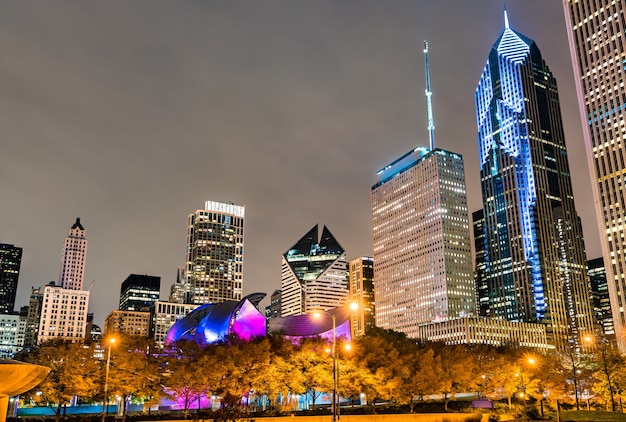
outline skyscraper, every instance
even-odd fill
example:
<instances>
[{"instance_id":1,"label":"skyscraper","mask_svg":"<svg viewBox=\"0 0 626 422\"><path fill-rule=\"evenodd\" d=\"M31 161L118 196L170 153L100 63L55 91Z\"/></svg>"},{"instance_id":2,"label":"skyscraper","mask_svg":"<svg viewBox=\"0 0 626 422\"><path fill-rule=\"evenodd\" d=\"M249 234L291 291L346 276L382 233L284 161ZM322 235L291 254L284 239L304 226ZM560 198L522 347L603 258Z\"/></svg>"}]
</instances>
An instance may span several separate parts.
<instances>
[{"instance_id":1,"label":"skyscraper","mask_svg":"<svg viewBox=\"0 0 626 422\"><path fill-rule=\"evenodd\" d=\"M65 289L76 290L82 290L84 280L84 276L87 246L87 240L85 237L85 231L78 217L75 223L71 226L65 239L62 255L62 264L59 279L60 286Z\"/></svg>"},{"instance_id":2,"label":"skyscraper","mask_svg":"<svg viewBox=\"0 0 626 422\"><path fill-rule=\"evenodd\" d=\"M160 277L147 275L130 274L121 285L121 289L119 306L119 310L135 311L139 311L143 308L149 308L155 302L159 300L160 294Z\"/></svg>"},{"instance_id":3,"label":"skyscraper","mask_svg":"<svg viewBox=\"0 0 626 422\"><path fill-rule=\"evenodd\" d=\"M375 308L374 285L374 275L373 258L369 257L359 257L349 262L349 286L350 292L349 297L351 303L356 303L358 307L351 317L352 323L352 335L355 337L366 335L375 325Z\"/></svg>"},{"instance_id":4,"label":"skyscraper","mask_svg":"<svg viewBox=\"0 0 626 422\"><path fill-rule=\"evenodd\" d=\"M244 217L245 207L223 202L206 201L204 210L198 210L188 216L185 282L189 289L184 302L193 304L220 303L227 300L238 300L242 299L243 281L244 249Z\"/></svg>"},{"instance_id":5,"label":"skyscraper","mask_svg":"<svg viewBox=\"0 0 626 422\"><path fill-rule=\"evenodd\" d=\"M470 237L463 161L460 155L437 148L431 151L425 147L417 147L388 165L378 172L377 183L372 187L371 196L373 223L373 239L376 315L376 326L403 332L412 338L418 338L421 324L476 314L475 293L472 271Z\"/></svg>"},{"instance_id":6,"label":"skyscraper","mask_svg":"<svg viewBox=\"0 0 626 422\"><path fill-rule=\"evenodd\" d=\"M545 323L550 343L560 348L573 343L578 347L582 336L592 331L592 312L589 295L584 243L581 224L575 209L556 81L534 41L510 28L505 10L505 28L492 48L475 93L481 181L484 213L486 276L489 315L506 320Z\"/></svg>"},{"instance_id":7,"label":"skyscraper","mask_svg":"<svg viewBox=\"0 0 626 422\"><path fill-rule=\"evenodd\" d=\"M282 255L281 306L281 316L299 315L313 311L326 310L337 307L346 302L348 295L348 279L346 253L328 229L324 226L320 240L318 240L318 225L316 225L287 251Z\"/></svg>"},{"instance_id":8,"label":"skyscraper","mask_svg":"<svg viewBox=\"0 0 626 422\"><path fill-rule=\"evenodd\" d=\"M21 263L22 249L11 244L0 244L0 314L8 314L14 312L15 301Z\"/></svg>"},{"instance_id":9,"label":"skyscraper","mask_svg":"<svg viewBox=\"0 0 626 422\"><path fill-rule=\"evenodd\" d=\"M70 341L79 341L84 340L89 333L87 330L87 315L90 291L71 289L66 289L55 285L54 281L44 286L40 320L37 338L38 345L47 341L56 339Z\"/></svg>"},{"instance_id":10,"label":"skyscraper","mask_svg":"<svg viewBox=\"0 0 626 422\"><path fill-rule=\"evenodd\" d=\"M616 336L622 350L626 350L626 224L626 77L624 71L626 56L626 20L624 16L626 0L563 0L583 131L592 183L593 193L612 310Z\"/></svg>"}]
</instances>

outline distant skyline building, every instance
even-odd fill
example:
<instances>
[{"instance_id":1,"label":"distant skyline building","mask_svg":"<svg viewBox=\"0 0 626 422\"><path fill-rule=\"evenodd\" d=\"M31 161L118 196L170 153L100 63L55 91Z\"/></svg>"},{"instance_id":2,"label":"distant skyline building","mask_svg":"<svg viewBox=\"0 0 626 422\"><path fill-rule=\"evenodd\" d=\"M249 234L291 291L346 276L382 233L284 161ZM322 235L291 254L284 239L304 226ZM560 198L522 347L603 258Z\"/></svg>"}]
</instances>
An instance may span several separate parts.
<instances>
[{"instance_id":1,"label":"distant skyline building","mask_svg":"<svg viewBox=\"0 0 626 422\"><path fill-rule=\"evenodd\" d=\"M590 302L584 243L581 223L575 208L556 81L534 41L510 28L506 11L504 31L493 45L476 90L475 98L484 217L486 293L487 315L511 321L545 323L549 342L561 350L571 344L581 348L581 337L593 331L592 311Z\"/></svg>"},{"instance_id":2,"label":"distant skyline building","mask_svg":"<svg viewBox=\"0 0 626 422\"><path fill-rule=\"evenodd\" d=\"M148 310L143 311L127 310L112 310L105 320L103 334L105 336L115 333L122 333L128 335L148 338L150 330L150 311Z\"/></svg>"},{"instance_id":3,"label":"distant skyline building","mask_svg":"<svg viewBox=\"0 0 626 422\"><path fill-rule=\"evenodd\" d=\"M42 307L43 297L43 292L41 288L31 287L31 293L29 297L29 301L27 314L25 334L24 345L25 347L29 347L37 345L37 335L38 333Z\"/></svg>"},{"instance_id":4,"label":"distant skyline building","mask_svg":"<svg viewBox=\"0 0 626 422\"><path fill-rule=\"evenodd\" d=\"M314 225L301 239L282 255L281 282L281 317L299 315L316 311L333 309L345 303L348 297L348 264L346 258L346 253L326 226L323 227L321 238L318 239L318 225Z\"/></svg>"},{"instance_id":5,"label":"distant skyline building","mask_svg":"<svg viewBox=\"0 0 626 422\"><path fill-rule=\"evenodd\" d=\"M147 310L154 303L160 299L160 277L147 275L130 274L124 281L121 286L120 300L119 305L119 310L134 311L139 311L144 308Z\"/></svg>"},{"instance_id":6,"label":"distant skyline building","mask_svg":"<svg viewBox=\"0 0 626 422\"><path fill-rule=\"evenodd\" d=\"M0 314L9 314L14 312L17 289L20 271L22 255L22 248L9 244L0 243Z\"/></svg>"},{"instance_id":7,"label":"distant skyline building","mask_svg":"<svg viewBox=\"0 0 626 422\"><path fill-rule=\"evenodd\" d=\"M243 283L244 251L244 223L245 207L229 203L206 201L204 210L198 210L188 216L185 280L188 290L185 301L194 304L219 303L228 300L238 300L242 299Z\"/></svg>"},{"instance_id":8,"label":"distant skyline building","mask_svg":"<svg viewBox=\"0 0 626 422\"><path fill-rule=\"evenodd\" d=\"M87 331L87 316L90 291L85 291L73 289L65 289L52 282L43 288L43 297L39 328L37 338L38 344L41 344L49 340L60 339L71 341L81 341L86 339Z\"/></svg>"},{"instance_id":9,"label":"distant skyline building","mask_svg":"<svg viewBox=\"0 0 626 422\"><path fill-rule=\"evenodd\" d=\"M352 333L353 337L360 337L368 334L375 325L374 264L372 257L363 256L349 261L349 301L358 305L357 310L352 313L351 317Z\"/></svg>"},{"instance_id":10,"label":"distant skyline building","mask_svg":"<svg viewBox=\"0 0 626 422\"><path fill-rule=\"evenodd\" d=\"M281 298L282 294L280 289L276 289L270 297L270 303L265 309L265 315L266 319L281 317Z\"/></svg>"},{"instance_id":11,"label":"distant skyline building","mask_svg":"<svg viewBox=\"0 0 626 422\"><path fill-rule=\"evenodd\" d=\"M77 217L75 223L71 226L65 239L62 255L62 262L59 280L59 284L63 289L78 290L82 290L84 281L87 246L87 240L85 237L85 230L80 221Z\"/></svg>"},{"instance_id":12,"label":"distant skyline building","mask_svg":"<svg viewBox=\"0 0 626 422\"><path fill-rule=\"evenodd\" d=\"M601 331L601 335L607 338L615 339L615 330L613 320L613 316L610 299L606 271L604 264L603 258L599 258L588 260L588 270L590 281L591 294L595 319L600 326Z\"/></svg>"},{"instance_id":13,"label":"distant skyline building","mask_svg":"<svg viewBox=\"0 0 626 422\"><path fill-rule=\"evenodd\" d=\"M626 78L625 74L626 22L624 15L626 0L564 0L563 4L570 47L590 174L592 179L593 194L614 322L616 336L622 352L626 351L626 183Z\"/></svg>"},{"instance_id":14,"label":"distant skyline building","mask_svg":"<svg viewBox=\"0 0 626 422\"><path fill-rule=\"evenodd\" d=\"M432 150L419 146L378 171L376 184L372 187L371 198L373 225L373 249L376 315L376 326L402 332L411 338L418 338L420 334L419 325L476 314L476 297L473 277L469 225L463 160L459 154L437 148Z\"/></svg>"},{"instance_id":15,"label":"distant skyline building","mask_svg":"<svg viewBox=\"0 0 626 422\"><path fill-rule=\"evenodd\" d=\"M24 343L24 335L26 324L26 317L23 315L14 313L12 314L0 314L0 359L11 359L19 352L23 349Z\"/></svg>"}]
</instances>

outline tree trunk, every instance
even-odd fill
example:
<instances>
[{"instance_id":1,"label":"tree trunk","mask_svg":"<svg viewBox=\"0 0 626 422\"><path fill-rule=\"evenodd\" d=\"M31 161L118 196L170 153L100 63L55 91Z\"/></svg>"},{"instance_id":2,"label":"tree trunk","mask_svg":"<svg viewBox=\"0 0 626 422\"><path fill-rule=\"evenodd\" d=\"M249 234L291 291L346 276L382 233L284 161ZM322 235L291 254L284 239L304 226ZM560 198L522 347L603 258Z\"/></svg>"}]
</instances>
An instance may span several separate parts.
<instances>
[{"instance_id":1,"label":"tree trunk","mask_svg":"<svg viewBox=\"0 0 626 422\"><path fill-rule=\"evenodd\" d=\"M61 410L61 406L63 406L59 403L56 410L55 414L55 418L56 422L60 422Z\"/></svg>"}]
</instances>

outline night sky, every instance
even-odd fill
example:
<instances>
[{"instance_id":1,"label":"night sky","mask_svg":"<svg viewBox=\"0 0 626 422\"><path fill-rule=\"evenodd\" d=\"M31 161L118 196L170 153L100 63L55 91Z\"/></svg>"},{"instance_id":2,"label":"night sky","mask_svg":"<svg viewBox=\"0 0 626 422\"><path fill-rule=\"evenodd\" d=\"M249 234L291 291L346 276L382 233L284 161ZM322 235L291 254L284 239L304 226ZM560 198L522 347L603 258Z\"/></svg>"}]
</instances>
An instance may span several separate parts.
<instances>
[{"instance_id":1,"label":"night sky","mask_svg":"<svg viewBox=\"0 0 626 422\"><path fill-rule=\"evenodd\" d=\"M58 279L63 241L76 217L81 217L88 241L85 288L93 282L90 307L99 326L110 311L118 307L120 284L131 273L161 276L161 300L166 300L178 267L184 265L187 216L210 200L246 205L244 293L270 292L280 287L280 256L315 224L327 225L351 259L372 253L370 194L377 170L418 145L428 145L422 41L428 40L437 146L464 155L470 214L481 206L473 93L492 45L503 30L503 0L342 1L125 1L3 2L0 6L0 182L0 241L24 248L16 309L26 304L30 289ZM535 40L558 82L577 207L583 222L588 258L601 256L561 0L505 0L511 27Z\"/></svg>"}]
</instances>

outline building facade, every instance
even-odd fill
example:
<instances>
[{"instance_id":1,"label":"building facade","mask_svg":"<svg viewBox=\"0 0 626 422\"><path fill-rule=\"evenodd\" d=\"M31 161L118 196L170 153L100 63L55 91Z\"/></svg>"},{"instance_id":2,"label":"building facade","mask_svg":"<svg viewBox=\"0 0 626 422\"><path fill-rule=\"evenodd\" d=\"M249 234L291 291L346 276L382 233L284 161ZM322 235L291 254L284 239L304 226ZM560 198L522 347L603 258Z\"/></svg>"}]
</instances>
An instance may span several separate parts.
<instances>
[{"instance_id":1,"label":"building facade","mask_svg":"<svg viewBox=\"0 0 626 422\"><path fill-rule=\"evenodd\" d=\"M593 329L582 227L575 208L556 81L534 41L510 28L505 11L505 29L493 46L477 87L475 97L484 216L486 296L487 315L511 321L545 323L549 342L561 349L573 343L580 348L582 337Z\"/></svg>"},{"instance_id":2,"label":"building facade","mask_svg":"<svg viewBox=\"0 0 626 422\"><path fill-rule=\"evenodd\" d=\"M417 147L379 171L377 181L371 191L376 312L376 326L403 332L413 339L420 335L419 326L426 323L476 314L476 306L463 161L460 155L437 148L431 151L425 147Z\"/></svg>"},{"instance_id":3,"label":"building facade","mask_svg":"<svg viewBox=\"0 0 626 422\"><path fill-rule=\"evenodd\" d=\"M420 326L420 338L430 342L439 342L452 345L457 344L476 344L489 345L493 347L520 347L533 349L544 352L554 348L548 341L546 333L546 326L542 324L507 321L495 318L473 317L465 317L427 324Z\"/></svg>"},{"instance_id":4,"label":"building facade","mask_svg":"<svg viewBox=\"0 0 626 422\"><path fill-rule=\"evenodd\" d=\"M348 281L346 253L325 225L321 236L318 241L318 224L309 231L301 239L282 255L281 278L281 316L299 315L316 311L327 310L338 307L346 302L348 297Z\"/></svg>"},{"instance_id":5,"label":"building facade","mask_svg":"<svg viewBox=\"0 0 626 422\"><path fill-rule=\"evenodd\" d=\"M65 239L62 255L62 262L59 280L60 286L65 289L76 290L82 290L84 279L87 245L87 240L85 237L85 230L80 221L80 218L77 218L75 223L71 226Z\"/></svg>"},{"instance_id":6,"label":"building facade","mask_svg":"<svg viewBox=\"0 0 626 422\"><path fill-rule=\"evenodd\" d=\"M592 184L598 227L601 237L601 242L616 335L621 350L626 352L626 317L625 313L626 275L626 108L626 77L624 71L626 56L626 20L624 14L626 0L563 0L583 131Z\"/></svg>"},{"instance_id":7,"label":"building facade","mask_svg":"<svg viewBox=\"0 0 626 422\"><path fill-rule=\"evenodd\" d=\"M69 341L83 341L89 333L87 331L87 315L90 291L71 289L66 289L56 285L52 282L43 288L43 293L40 320L37 339L38 345L50 340L61 339Z\"/></svg>"},{"instance_id":8,"label":"building facade","mask_svg":"<svg viewBox=\"0 0 626 422\"><path fill-rule=\"evenodd\" d=\"M266 319L276 318L281 316L281 290L277 288L270 297L270 303L265 309L265 315Z\"/></svg>"},{"instance_id":9,"label":"building facade","mask_svg":"<svg viewBox=\"0 0 626 422\"><path fill-rule=\"evenodd\" d=\"M244 249L244 221L245 207L223 202L206 201L204 210L198 210L188 216L185 280L189 293L185 301L193 304L218 303L228 300L238 300L242 299L243 283Z\"/></svg>"},{"instance_id":10,"label":"building facade","mask_svg":"<svg viewBox=\"0 0 626 422\"><path fill-rule=\"evenodd\" d=\"M0 243L0 314L9 314L14 312L15 302L20 270L22 254L22 249L11 244L4 244Z\"/></svg>"},{"instance_id":11,"label":"building facade","mask_svg":"<svg viewBox=\"0 0 626 422\"><path fill-rule=\"evenodd\" d=\"M24 336L26 324L26 317L22 315L14 313L15 314L0 314L0 359L11 359L24 348Z\"/></svg>"},{"instance_id":12,"label":"building facade","mask_svg":"<svg viewBox=\"0 0 626 422\"><path fill-rule=\"evenodd\" d=\"M349 262L349 301L358 305L357 309L351 317L351 328L353 337L358 337L366 335L375 325L374 269L373 257L364 257L355 258Z\"/></svg>"},{"instance_id":13,"label":"building facade","mask_svg":"<svg viewBox=\"0 0 626 422\"><path fill-rule=\"evenodd\" d=\"M486 269L486 254L484 218L484 211L481 209L472 213L472 221L475 259L474 276L476 291L476 295L478 315L483 316L489 316L489 293L487 279L485 275Z\"/></svg>"},{"instance_id":14,"label":"building facade","mask_svg":"<svg viewBox=\"0 0 626 422\"><path fill-rule=\"evenodd\" d=\"M607 338L613 340L615 337L615 330L613 320L613 316L605 267L603 258L599 258L588 260L588 270L590 281L591 294L595 319L600 328L600 338Z\"/></svg>"},{"instance_id":15,"label":"building facade","mask_svg":"<svg viewBox=\"0 0 626 422\"><path fill-rule=\"evenodd\" d=\"M150 331L150 325L151 315L149 310L144 311L122 310L114 310L105 319L103 336L106 336L113 333L122 333L127 335L138 336L148 338Z\"/></svg>"},{"instance_id":16,"label":"building facade","mask_svg":"<svg viewBox=\"0 0 626 422\"><path fill-rule=\"evenodd\" d=\"M149 309L152 304L160 299L160 277L147 275L130 274L124 281L121 286L119 310L138 311L144 308Z\"/></svg>"},{"instance_id":17,"label":"building facade","mask_svg":"<svg viewBox=\"0 0 626 422\"><path fill-rule=\"evenodd\" d=\"M31 287L31 293L29 297L29 301L25 333L24 346L27 347L31 347L38 344L37 340L43 299L43 292L41 288Z\"/></svg>"}]
</instances>

